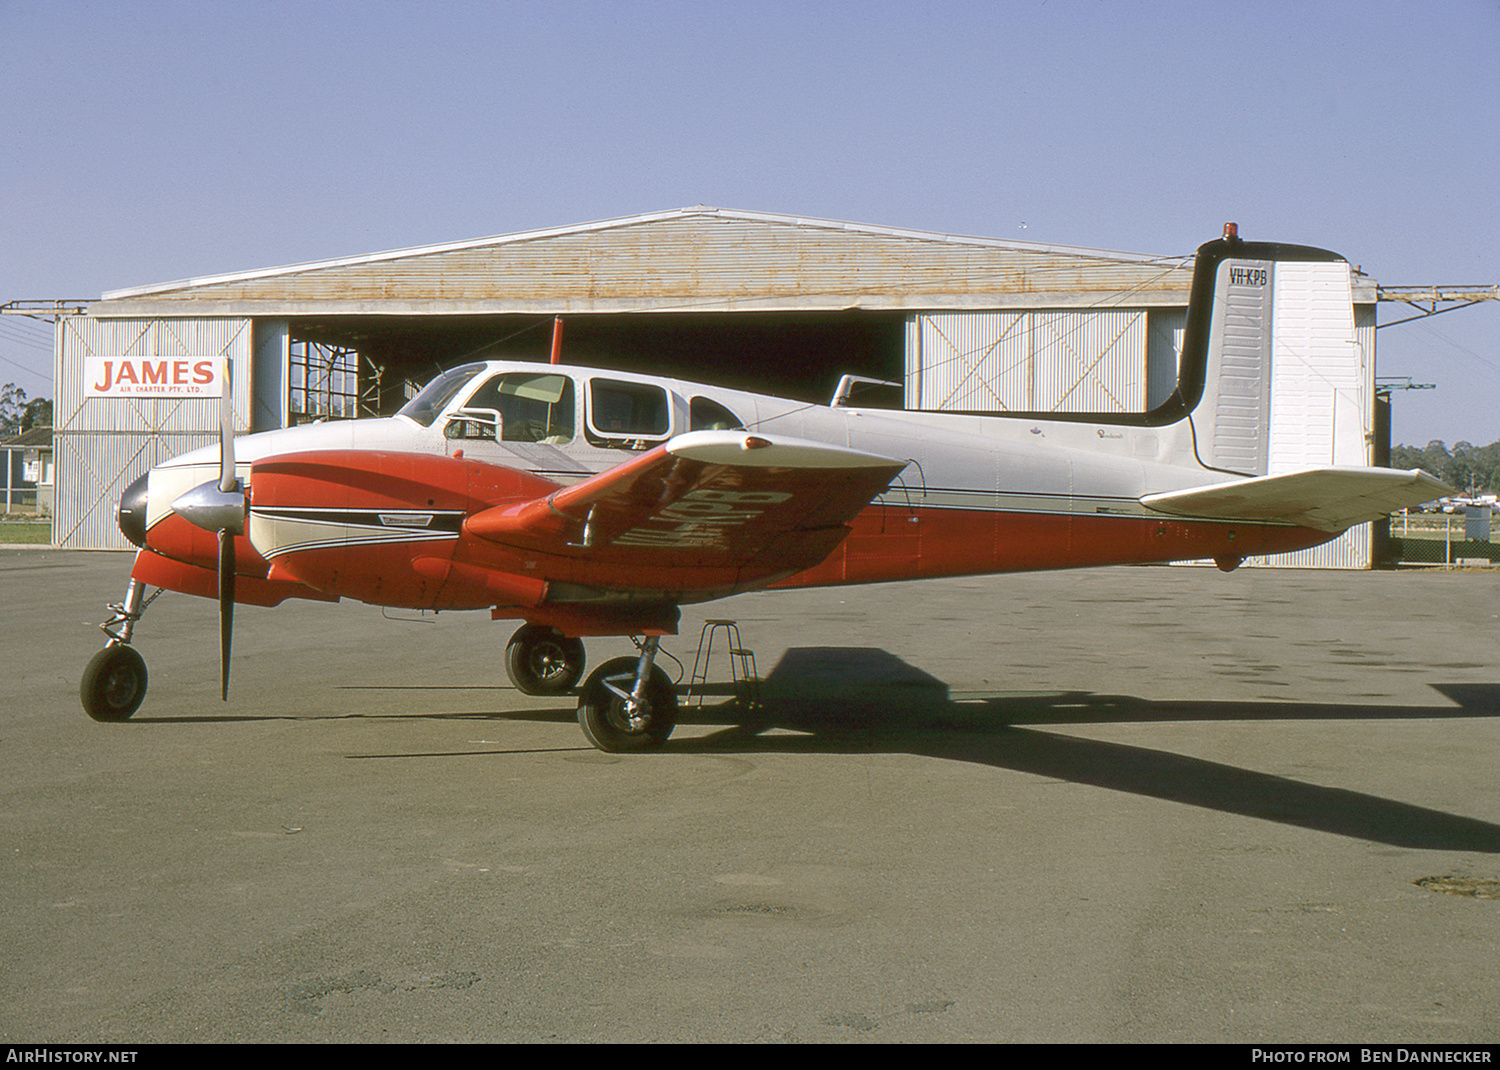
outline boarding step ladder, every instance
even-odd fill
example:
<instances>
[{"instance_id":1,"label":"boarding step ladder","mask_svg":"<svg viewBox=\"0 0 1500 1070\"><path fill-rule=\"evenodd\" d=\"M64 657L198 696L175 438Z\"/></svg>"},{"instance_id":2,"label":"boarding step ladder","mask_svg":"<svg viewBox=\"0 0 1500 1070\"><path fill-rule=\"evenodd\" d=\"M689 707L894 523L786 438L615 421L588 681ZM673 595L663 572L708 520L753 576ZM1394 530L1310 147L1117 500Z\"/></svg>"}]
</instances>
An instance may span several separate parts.
<instances>
[{"instance_id":1,"label":"boarding step ladder","mask_svg":"<svg viewBox=\"0 0 1500 1070\"><path fill-rule=\"evenodd\" d=\"M715 636L722 632L722 641L727 644L735 700L743 708L752 709L761 707L760 681L753 651L743 647L736 620L710 619L704 622L686 697L689 704L701 706L708 689L708 679Z\"/></svg>"}]
</instances>

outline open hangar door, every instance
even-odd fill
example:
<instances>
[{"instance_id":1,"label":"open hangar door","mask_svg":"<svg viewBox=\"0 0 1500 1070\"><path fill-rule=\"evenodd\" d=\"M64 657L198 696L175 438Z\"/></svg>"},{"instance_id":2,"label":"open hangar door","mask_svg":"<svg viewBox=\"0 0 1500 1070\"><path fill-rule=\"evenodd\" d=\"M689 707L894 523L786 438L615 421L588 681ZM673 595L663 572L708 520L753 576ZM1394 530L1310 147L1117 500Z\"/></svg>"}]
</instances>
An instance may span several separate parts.
<instances>
[{"instance_id":1,"label":"open hangar door","mask_svg":"<svg viewBox=\"0 0 1500 1070\"><path fill-rule=\"evenodd\" d=\"M843 374L900 382L903 374L908 313L851 311L826 313L709 313L572 314L562 318L561 359L565 363L660 375L827 404ZM289 320L292 393L296 389L298 353L320 346L324 352L358 353L362 415L389 414L401 406L413 390L444 369L469 361L491 359L549 361L555 317L528 315L487 316L335 317Z\"/></svg>"}]
</instances>

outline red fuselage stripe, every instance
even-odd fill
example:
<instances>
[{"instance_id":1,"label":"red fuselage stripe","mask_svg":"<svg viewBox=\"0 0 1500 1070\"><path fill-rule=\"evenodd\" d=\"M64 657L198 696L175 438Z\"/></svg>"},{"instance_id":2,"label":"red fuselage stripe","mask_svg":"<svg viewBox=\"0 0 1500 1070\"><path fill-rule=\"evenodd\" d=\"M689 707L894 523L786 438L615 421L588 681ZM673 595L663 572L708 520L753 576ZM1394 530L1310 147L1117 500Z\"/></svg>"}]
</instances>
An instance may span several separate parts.
<instances>
[{"instance_id":1,"label":"red fuselage stripe","mask_svg":"<svg viewBox=\"0 0 1500 1070\"><path fill-rule=\"evenodd\" d=\"M1132 516L895 507L876 503L855 517L850 534L820 564L773 583L778 587L806 587L1197 559L1235 559L1303 549L1329 539L1329 534L1297 527ZM303 559L297 572L328 573L327 593L385 605L436 608L481 608L498 604L535 604L536 591L521 600L503 583L476 581L485 572L536 587L542 583L659 593L672 601L694 601L764 586L775 573L769 560L741 570L702 567L689 550L600 547L588 553L555 554L511 548L488 540L464 537L444 543L349 544L290 552L286 559ZM217 543L179 518L172 517L151 530L152 550L212 570ZM243 538L235 541L240 576L266 577L268 565ZM449 559L464 567L447 568Z\"/></svg>"}]
</instances>

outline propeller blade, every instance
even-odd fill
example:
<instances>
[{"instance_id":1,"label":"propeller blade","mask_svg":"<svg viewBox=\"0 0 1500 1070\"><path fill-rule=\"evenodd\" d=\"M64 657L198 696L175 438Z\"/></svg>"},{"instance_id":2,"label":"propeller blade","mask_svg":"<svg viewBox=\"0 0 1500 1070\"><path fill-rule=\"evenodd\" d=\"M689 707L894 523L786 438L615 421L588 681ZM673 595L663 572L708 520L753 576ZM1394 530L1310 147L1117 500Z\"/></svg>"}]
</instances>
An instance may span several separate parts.
<instances>
[{"instance_id":1,"label":"propeller blade","mask_svg":"<svg viewBox=\"0 0 1500 1070\"><path fill-rule=\"evenodd\" d=\"M218 534L219 543L218 564L218 585L220 620L221 699L227 701L234 604L235 580L234 535L226 530L220 530Z\"/></svg>"},{"instance_id":2,"label":"propeller blade","mask_svg":"<svg viewBox=\"0 0 1500 1070\"><path fill-rule=\"evenodd\" d=\"M221 390L220 433L221 469L219 484L219 489L226 494L235 490L238 485L235 473L232 385L232 362L226 354L221 363L222 388Z\"/></svg>"}]
</instances>

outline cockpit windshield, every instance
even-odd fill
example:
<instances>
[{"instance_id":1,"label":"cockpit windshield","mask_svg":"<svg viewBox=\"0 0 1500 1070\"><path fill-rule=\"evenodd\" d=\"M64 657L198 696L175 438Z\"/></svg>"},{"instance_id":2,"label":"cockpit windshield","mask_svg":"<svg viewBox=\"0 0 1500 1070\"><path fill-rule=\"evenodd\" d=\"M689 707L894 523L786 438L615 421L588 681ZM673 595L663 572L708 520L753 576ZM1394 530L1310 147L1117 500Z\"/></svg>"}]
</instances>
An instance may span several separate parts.
<instances>
[{"instance_id":1,"label":"cockpit windshield","mask_svg":"<svg viewBox=\"0 0 1500 1070\"><path fill-rule=\"evenodd\" d=\"M455 395L479 373L485 370L486 364L474 363L450 369L432 380L398 411L397 415L406 417L424 426L431 426Z\"/></svg>"}]
</instances>

